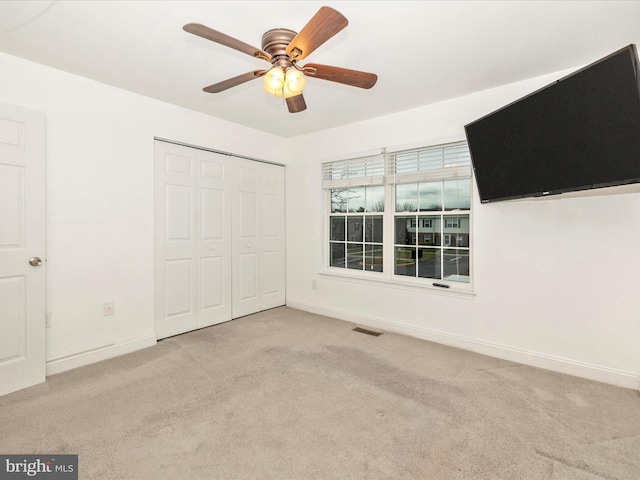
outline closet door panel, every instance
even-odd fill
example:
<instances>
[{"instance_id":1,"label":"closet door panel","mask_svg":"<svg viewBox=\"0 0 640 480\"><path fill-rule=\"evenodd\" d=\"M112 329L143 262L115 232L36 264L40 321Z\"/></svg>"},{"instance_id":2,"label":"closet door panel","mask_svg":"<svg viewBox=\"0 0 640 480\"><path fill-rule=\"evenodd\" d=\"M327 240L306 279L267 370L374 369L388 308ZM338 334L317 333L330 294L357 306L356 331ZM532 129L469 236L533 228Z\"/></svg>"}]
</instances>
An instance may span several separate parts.
<instances>
[{"instance_id":1,"label":"closet door panel","mask_svg":"<svg viewBox=\"0 0 640 480\"><path fill-rule=\"evenodd\" d=\"M207 312L213 309L218 309L225 306L225 301L223 293L225 289L224 285L227 277L224 268L224 259L220 257L208 257L201 259L200 266L200 281L202 286L201 290L200 307L200 312Z\"/></svg>"},{"instance_id":2,"label":"closet door panel","mask_svg":"<svg viewBox=\"0 0 640 480\"><path fill-rule=\"evenodd\" d=\"M258 284L260 264L259 251L259 241L260 219L258 215L258 163L249 161L238 161L237 189L235 193L233 224L234 245L232 266L233 300L233 317L237 318L260 310L260 288Z\"/></svg>"},{"instance_id":3,"label":"closet door panel","mask_svg":"<svg viewBox=\"0 0 640 480\"><path fill-rule=\"evenodd\" d=\"M195 313L193 307L193 289L192 274L194 267L192 259L172 259L164 261L165 293L165 299L164 318L174 321L180 317L188 317L183 320L193 327L193 323L188 319Z\"/></svg>"},{"instance_id":4,"label":"closet door panel","mask_svg":"<svg viewBox=\"0 0 640 480\"><path fill-rule=\"evenodd\" d=\"M199 179L198 184L199 196L198 249L197 256L199 260L198 305L197 327L200 328L231 320L231 285L229 280L231 276L231 215L232 191L234 183L233 172L229 157L206 151L199 151Z\"/></svg>"},{"instance_id":5,"label":"closet door panel","mask_svg":"<svg viewBox=\"0 0 640 480\"><path fill-rule=\"evenodd\" d=\"M233 305L233 317L235 318L285 304L284 211L284 167L258 162L245 161L239 165L237 200L234 204L235 210L234 219L238 224L234 226L233 281L234 288Z\"/></svg>"},{"instance_id":6,"label":"closet door panel","mask_svg":"<svg viewBox=\"0 0 640 480\"><path fill-rule=\"evenodd\" d=\"M196 224L196 174L197 162L196 153L188 148L157 142L155 156L155 312L156 334L159 339L196 328L197 321L196 294L197 273L194 254L196 246L195 228Z\"/></svg>"},{"instance_id":7,"label":"closet door panel","mask_svg":"<svg viewBox=\"0 0 640 480\"><path fill-rule=\"evenodd\" d=\"M263 255L263 262L265 266L262 272L263 295L262 302L262 309L272 308L286 304L285 289L285 168L264 164L262 168L260 184L261 192L262 218L263 218L261 239Z\"/></svg>"}]
</instances>

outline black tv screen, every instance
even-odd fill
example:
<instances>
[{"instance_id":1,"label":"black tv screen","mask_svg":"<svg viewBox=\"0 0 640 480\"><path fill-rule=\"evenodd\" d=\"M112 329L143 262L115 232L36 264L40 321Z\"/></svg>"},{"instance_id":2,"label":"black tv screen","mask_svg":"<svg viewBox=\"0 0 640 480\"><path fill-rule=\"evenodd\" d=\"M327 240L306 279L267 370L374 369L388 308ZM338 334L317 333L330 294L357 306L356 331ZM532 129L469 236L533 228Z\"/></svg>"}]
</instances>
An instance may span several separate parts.
<instances>
[{"instance_id":1,"label":"black tv screen","mask_svg":"<svg viewBox=\"0 0 640 480\"><path fill-rule=\"evenodd\" d=\"M481 202L487 202L545 195L640 182L640 78L636 45L630 45L616 52L465 126L474 171Z\"/></svg>"}]
</instances>

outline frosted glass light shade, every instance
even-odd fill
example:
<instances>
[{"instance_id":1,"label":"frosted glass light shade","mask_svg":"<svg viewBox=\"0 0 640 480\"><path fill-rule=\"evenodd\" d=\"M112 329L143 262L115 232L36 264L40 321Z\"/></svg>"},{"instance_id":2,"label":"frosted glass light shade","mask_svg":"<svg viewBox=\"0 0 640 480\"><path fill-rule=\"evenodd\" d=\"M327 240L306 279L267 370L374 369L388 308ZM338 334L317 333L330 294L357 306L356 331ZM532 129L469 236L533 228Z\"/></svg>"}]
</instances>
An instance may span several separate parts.
<instances>
[{"instance_id":1,"label":"frosted glass light shade","mask_svg":"<svg viewBox=\"0 0 640 480\"><path fill-rule=\"evenodd\" d=\"M293 68L289 68L286 72L285 79L285 84L288 91L292 96L300 94L306 84L306 80L303 74L299 71Z\"/></svg>"},{"instance_id":2,"label":"frosted glass light shade","mask_svg":"<svg viewBox=\"0 0 640 480\"><path fill-rule=\"evenodd\" d=\"M279 67L272 67L264 76L264 90L269 93L278 97L282 96L283 89L285 85L285 72Z\"/></svg>"}]
</instances>

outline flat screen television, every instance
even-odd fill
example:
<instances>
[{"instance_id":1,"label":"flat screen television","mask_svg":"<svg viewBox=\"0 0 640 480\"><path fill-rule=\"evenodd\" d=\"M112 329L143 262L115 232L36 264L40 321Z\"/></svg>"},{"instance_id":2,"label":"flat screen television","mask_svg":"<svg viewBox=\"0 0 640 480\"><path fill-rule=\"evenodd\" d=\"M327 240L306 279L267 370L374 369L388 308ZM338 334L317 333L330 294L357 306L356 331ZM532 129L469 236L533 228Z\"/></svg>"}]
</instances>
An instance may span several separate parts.
<instances>
[{"instance_id":1,"label":"flat screen television","mask_svg":"<svg viewBox=\"0 0 640 480\"><path fill-rule=\"evenodd\" d=\"M465 130L480 198L482 203L520 198L539 196L640 182L640 74L636 45L630 45L465 126Z\"/></svg>"}]
</instances>

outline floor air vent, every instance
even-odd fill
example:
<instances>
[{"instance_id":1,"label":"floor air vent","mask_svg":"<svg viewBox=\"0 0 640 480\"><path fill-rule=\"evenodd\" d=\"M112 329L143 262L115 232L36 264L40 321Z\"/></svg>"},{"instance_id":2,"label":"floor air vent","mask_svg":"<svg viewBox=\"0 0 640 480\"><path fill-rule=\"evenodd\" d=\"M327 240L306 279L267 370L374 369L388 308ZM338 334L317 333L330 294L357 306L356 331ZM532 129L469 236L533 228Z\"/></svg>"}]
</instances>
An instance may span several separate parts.
<instances>
[{"instance_id":1,"label":"floor air vent","mask_svg":"<svg viewBox=\"0 0 640 480\"><path fill-rule=\"evenodd\" d=\"M374 331L359 327L357 327L353 329L353 331L369 335L374 336L378 336L382 335L382 332L380 332Z\"/></svg>"}]
</instances>

